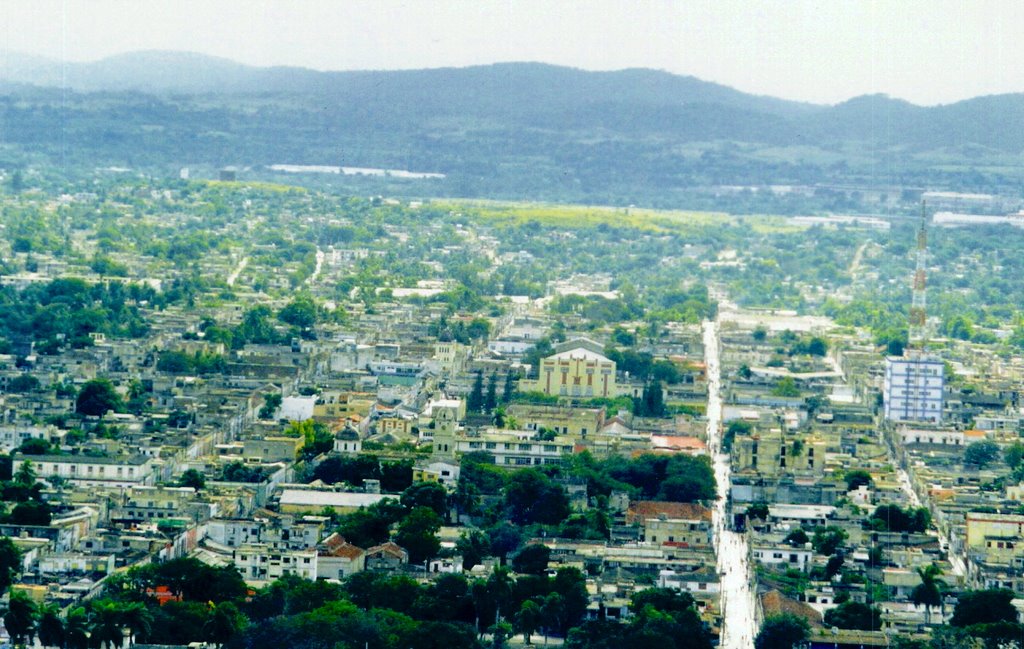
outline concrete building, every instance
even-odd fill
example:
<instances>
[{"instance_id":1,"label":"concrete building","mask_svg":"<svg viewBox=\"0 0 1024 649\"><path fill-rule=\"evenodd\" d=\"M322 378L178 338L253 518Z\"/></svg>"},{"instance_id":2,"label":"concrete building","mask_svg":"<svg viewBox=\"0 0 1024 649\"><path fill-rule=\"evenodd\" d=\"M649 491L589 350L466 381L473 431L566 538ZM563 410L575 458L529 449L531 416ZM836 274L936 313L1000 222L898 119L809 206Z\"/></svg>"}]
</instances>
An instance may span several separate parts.
<instances>
[{"instance_id":1,"label":"concrete building","mask_svg":"<svg viewBox=\"0 0 1024 649\"><path fill-rule=\"evenodd\" d=\"M886 359L884 386L884 415L886 420L896 422L922 422L938 424L942 419L944 381L944 363L939 359L924 357L899 357L891 356Z\"/></svg>"},{"instance_id":2,"label":"concrete building","mask_svg":"<svg viewBox=\"0 0 1024 649\"><path fill-rule=\"evenodd\" d=\"M305 579L316 580L318 552L314 549L300 550L286 550L259 545L244 545L232 551L232 561L246 581L272 581L288 574L295 574Z\"/></svg>"},{"instance_id":3,"label":"concrete building","mask_svg":"<svg viewBox=\"0 0 1024 649\"><path fill-rule=\"evenodd\" d=\"M267 437L260 439L249 439L243 441L243 456L247 461L258 460L265 463L280 462L291 462L295 460L298 453L304 445L304 439L300 437L279 437Z\"/></svg>"},{"instance_id":4,"label":"concrete building","mask_svg":"<svg viewBox=\"0 0 1024 649\"><path fill-rule=\"evenodd\" d=\"M15 475L26 462L31 463L41 480L55 475L65 479L77 486L99 486L126 487L141 484L153 484L155 462L153 458L142 455L115 457L95 457L80 455L31 455L16 454L13 460L12 470Z\"/></svg>"},{"instance_id":5,"label":"concrete building","mask_svg":"<svg viewBox=\"0 0 1024 649\"><path fill-rule=\"evenodd\" d=\"M746 435L737 435L733 442L733 470L738 474L751 473L772 477L778 477L786 475L821 478L824 474L826 442L818 436L772 428L767 430L756 430Z\"/></svg>"}]
</instances>

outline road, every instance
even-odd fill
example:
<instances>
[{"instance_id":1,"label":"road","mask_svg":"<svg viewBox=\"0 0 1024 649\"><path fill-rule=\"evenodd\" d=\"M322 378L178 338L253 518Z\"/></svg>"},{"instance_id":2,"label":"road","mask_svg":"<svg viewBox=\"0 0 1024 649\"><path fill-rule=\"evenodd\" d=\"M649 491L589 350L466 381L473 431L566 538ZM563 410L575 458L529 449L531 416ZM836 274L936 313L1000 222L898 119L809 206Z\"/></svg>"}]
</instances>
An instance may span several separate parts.
<instances>
[{"instance_id":1,"label":"road","mask_svg":"<svg viewBox=\"0 0 1024 649\"><path fill-rule=\"evenodd\" d=\"M731 530L727 518L726 506L729 489L730 464L728 455L721 450L721 424L722 406L720 394L720 380L718 322L706 321L704 325L705 358L708 376L708 401L707 414L709 451L714 459L715 474L718 487L718 495L713 514L717 558L722 590L722 635L719 646L725 649L751 649L756 634L754 595L751 586L753 580L746 537Z\"/></svg>"},{"instance_id":2,"label":"road","mask_svg":"<svg viewBox=\"0 0 1024 649\"><path fill-rule=\"evenodd\" d=\"M226 282L228 286L233 286L237 280L237 279L246 267L249 261L249 257L243 257L237 266L227 279Z\"/></svg>"},{"instance_id":3,"label":"road","mask_svg":"<svg viewBox=\"0 0 1024 649\"><path fill-rule=\"evenodd\" d=\"M946 553L955 575L963 577L966 573L963 557L951 548L950 538L945 527L940 522L936 522L939 545L941 550ZM914 488L907 472L901 466L891 447L888 448L901 488L913 507L920 507L924 504Z\"/></svg>"},{"instance_id":4,"label":"road","mask_svg":"<svg viewBox=\"0 0 1024 649\"><path fill-rule=\"evenodd\" d=\"M313 285L320 275L325 257L325 253L321 249L317 248L316 255L316 263L314 271L306 281L309 285Z\"/></svg>"}]
</instances>

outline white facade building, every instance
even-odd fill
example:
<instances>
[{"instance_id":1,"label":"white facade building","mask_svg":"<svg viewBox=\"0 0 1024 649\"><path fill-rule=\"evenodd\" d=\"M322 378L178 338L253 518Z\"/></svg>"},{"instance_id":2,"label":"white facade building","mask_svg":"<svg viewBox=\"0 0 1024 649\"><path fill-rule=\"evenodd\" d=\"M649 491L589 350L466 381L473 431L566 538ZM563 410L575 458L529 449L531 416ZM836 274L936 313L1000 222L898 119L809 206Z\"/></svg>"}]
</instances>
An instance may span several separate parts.
<instances>
[{"instance_id":1,"label":"white facade building","mask_svg":"<svg viewBox=\"0 0 1024 649\"><path fill-rule=\"evenodd\" d=\"M924 422L936 424L941 423L943 404L944 378L944 363L939 359L924 357L893 357L887 357L884 385L884 413L887 420L897 422Z\"/></svg>"},{"instance_id":2,"label":"white facade building","mask_svg":"<svg viewBox=\"0 0 1024 649\"><path fill-rule=\"evenodd\" d=\"M280 578L286 574L295 574L305 579L312 580L317 579L317 553L316 549L300 550L292 550L272 548L262 545L243 545L232 551L232 561L246 581L272 581Z\"/></svg>"},{"instance_id":3,"label":"white facade building","mask_svg":"<svg viewBox=\"0 0 1024 649\"><path fill-rule=\"evenodd\" d=\"M42 480L56 475L78 486L101 486L124 487L154 484L155 459L142 455L126 457L96 457L84 455L26 455L18 453L14 456L12 470L15 475L25 462L29 462Z\"/></svg>"}]
</instances>

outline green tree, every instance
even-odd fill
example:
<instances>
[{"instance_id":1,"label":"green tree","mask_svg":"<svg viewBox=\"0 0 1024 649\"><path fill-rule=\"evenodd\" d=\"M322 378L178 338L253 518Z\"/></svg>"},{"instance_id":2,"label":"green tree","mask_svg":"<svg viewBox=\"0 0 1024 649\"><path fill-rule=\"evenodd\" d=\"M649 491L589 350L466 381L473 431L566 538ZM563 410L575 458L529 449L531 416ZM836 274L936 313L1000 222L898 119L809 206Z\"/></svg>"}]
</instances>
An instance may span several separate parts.
<instances>
[{"instance_id":1,"label":"green tree","mask_svg":"<svg viewBox=\"0 0 1024 649\"><path fill-rule=\"evenodd\" d=\"M204 628L208 639L214 642L217 647L223 647L227 642L235 637L244 630L248 622L247 618L240 612L235 604L229 601L225 601L216 605L210 618Z\"/></svg>"},{"instance_id":2,"label":"green tree","mask_svg":"<svg viewBox=\"0 0 1024 649\"><path fill-rule=\"evenodd\" d=\"M755 649L792 649L809 638L809 623L803 618L792 614L785 613L766 617L755 640Z\"/></svg>"},{"instance_id":3,"label":"green tree","mask_svg":"<svg viewBox=\"0 0 1024 649\"><path fill-rule=\"evenodd\" d=\"M482 371L477 371L471 391L467 398L466 407L468 412L479 412L483 410L484 406L483 381Z\"/></svg>"},{"instance_id":4,"label":"green tree","mask_svg":"<svg viewBox=\"0 0 1024 649\"><path fill-rule=\"evenodd\" d=\"M59 606L54 603L50 603L45 605L40 609L38 627L38 638L41 645L45 647L64 647L66 642L65 637L65 626L61 614Z\"/></svg>"},{"instance_id":5,"label":"green tree","mask_svg":"<svg viewBox=\"0 0 1024 649\"><path fill-rule=\"evenodd\" d=\"M90 642L98 646L104 645L118 649L123 646L125 638L124 633L125 625L123 618L121 606L116 602L108 600L93 601L90 610L90 627L91 633Z\"/></svg>"},{"instance_id":6,"label":"green tree","mask_svg":"<svg viewBox=\"0 0 1024 649\"><path fill-rule=\"evenodd\" d=\"M1015 622L1017 618L1016 610L1012 604L1014 596L1012 591L1005 589L991 589L969 591L962 593L959 597L949 625L956 627L967 627L982 624L988 624L1002 622Z\"/></svg>"},{"instance_id":7,"label":"green tree","mask_svg":"<svg viewBox=\"0 0 1024 649\"><path fill-rule=\"evenodd\" d=\"M413 563L421 563L436 556L440 548L440 542L437 536L442 524L441 518L430 508L421 506L414 509L401 521L394 540L409 553L409 560Z\"/></svg>"},{"instance_id":8,"label":"green tree","mask_svg":"<svg viewBox=\"0 0 1024 649\"><path fill-rule=\"evenodd\" d=\"M10 537L4 536L0 538L0 595L6 592L14 582L21 568L21 552Z\"/></svg>"},{"instance_id":9,"label":"green tree","mask_svg":"<svg viewBox=\"0 0 1024 649\"><path fill-rule=\"evenodd\" d=\"M540 628L542 620L542 610L540 605L533 599L526 599L521 605L519 610L515 616L514 630L524 635L524 644L531 645L531 635L535 633Z\"/></svg>"},{"instance_id":10,"label":"green tree","mask_svg":"<svg viewBox=\"0 0 1024 649\"><path fill-rule=\"evenodd\" d=\"M789 532L783 541L793 547L803 547L810 540L805 531L800 527Z\"/></svg>"},{"instance_id":11,"label":"green tree","mask_svg":"<svg viewBox=\"0 0 1024 649\"><path fill-rule=\"evenodd\" d=\"M45 526L49 525L52 517L50 507L47 503L29 500L29 501L19 503L11 510L10 517L10 522L20 525Z\"/></svg>"},{"instance_id":12,"label":"green tree","mask_svg":"<svg viewBox=\"0 0 1024 649\"><path fill-rule=\"evenodd\" d=\"M811 541L812 547L816 553L828 556L834 555L848 537L846 531L839 527L831 526L816 528Z\"/></svg>"},{"instance_id":13,"label":"green tree","mask_svg":"<svg viewBox=\"0 0 1024 649\"><path fill-rule=\"evenodd\" d=\"M847 491L852 491L857 489L861 486L870 486L873 481L871 475L868 471L861 469L855 469L846 472L845 477L847 485Z\"/></svg>"},{"instance_id":14,"label":"green tree","mask_svg":"<svg viewBox=\"0 0 1024 649\"><path fill-rule=\"evenodd\" d=\"M112 410L116 412L120 410L122 403L121 398L111 382L103 377L86 382L80 391L76 400L76 412L89 416L101 416Z\"/></svg>"},{"instance_id":15,"label":"green tree","mask_svg":"<svg viewBox=\"0 0 1024 649\"><path fill-rule=\"evenodd\" d=\"M753 430L753 425L749 422L737 419L730 421L724 432L722 441L723 447L727 452L731 449L736 436L745 436L750 434Z\"/></svg>"},{"instance_id":16,"label":"green tree","mask_svg":"<svg viewBox=\"0 0 1024 649\"><path fill-rule=\"evenodd\" d=\"M443 486L435 482L416 482L402 492L400 502L410 510L420 507L427 507L440 517L444 517L447 513L447 502L448 498L447 491Z\"/></svg>"},{"instance_id":17,"label":"green tree","mask_svg":"<svg viewBox=\"0 0 1024 649\"><path fill-rule=\"evenodd\" d=\"M505 376L501 400L504 404L510 403L515 393L515 384L513 375L511 371L507 371Z\"/></svg>"},{"instance_id":18,"label":"green tree","mask_svg":"<svg viewBox=\"0 0 1024 649\"><path fill-rule=\"evenodd\" d=\"M562 486L552 482L546 475L535 469L522 469L511 476L505 490L505 506L512 522L522 525L537 523L552 525L558 524L569 515L569 501Z\"/></svg>"},{"instance_id":19,"label":"green tree","mask_svg":"<svg viewBox=\"0 0 1024 649\"><path fill-rule=\"evenodd\" d=\"M564 567L559 569L552 581L552 593L561 596L562 600L563 619L559 632L564 636L570 628L578 624L585 616L589 599L586 588L586 578L578 568L572 567Z\"/></svg>"},{"instance_id":20,"label":"green tree","mask_svg":"<svg viewBox=\"0 0 1024 649\"><path fill-rule=\"evenodd\" d=\"M823 357L827 354L828 348L828 344L823 338L815 336L810 339L807 345L807 352L809 355Z\"/></svg>"},{"instance_id":21,"label":"green tree","mask_svg":"<svg viewBox=\"0 0 1024 649\"><path fill-rule=\"evenodd\" d=\"M51 452L51 445L47 440L40 438L28 438L18 447L17 452L27 455L43 455Z\"/></svg>"},{"instance_id":22,"label":"green tree","mask_svg":"<svg viewBox=\"0 0 1024 649\"><path fill-rule=\"evenodd\" d=\"M472 529L461 533L460 537L456 542L456 548L463 558L463 565L465 570L471 570L473 566L480 564L483 558L490 556L490 539L482 530Z\"/></svg>"},{"instance_id":23,"label":"green tree","mask_svg":"<svg viewBox=\"0 0 1024 649\"><path fill-rule=\"evenodd\" d=\"M941 587L942 581L937 578L943 573L938 566L933 563L923 567L919 566L916 570L922 582L911 591L911 600L916 606L924 605L926 615L926 624L930 624L930 612L932 608L942 606L943 600Z\"/></svg>"},{"instance_id":24,"label":"green tree","mask_svg":"<svg viewBox=\"0 0 1024 649\"><path fill-rule=\"evenodd\" d=\"M771 395L783 397L800 397L800 392L794 380L791 376L785 376L776 383L771 392Z\"/></svg>"},{"instance_id":25,"label":"green tree","mask_svg":"<svg viewBox=\"0 0 1024 649\"><path fill-rule=\"evenodd\" d=\"M188 469L183 472L177 483L179 487L190 487L198 491L205 488L205 477L203 473L195 469Z\"/></svg>"},{"instance_id":26,"label":"green tree","mask_svg":"<svg viewBox=\"0 0 1024 649\"><path fill-rule=\"evenodd\" d=\"M35 602L26 594L20 591L13 591L10 595L7 612L3 616L4 625L16 646L23 646L31 642L35 636L39 612Z\"/></svg>"},{"instance_id":27,"label":"green tree","mask_svg":"<svg viewBox=\"0 0 1024 649\"><path fill-rule=\"evenodd\" d=\"M1024 444L1018 441L1007 447L1004 452L1004 459L1006 463L1010 468L1015 470L1024 463Z\"/></svg>"},{"instance_id":28,"label":"green tree","mask_svg":"<svg viewBox=\"0 0 1024 649\"><path fill-rule=\"evenodd\" d=\"M84 607L77 607L70 610L66 616L65 625L65 639L68 649L87 649L90 635L90 626L87 612Z\"/></svg>"},{"instance_id":29,"label":"green tree","mask_svg":"<svg viewBox=\"0 0 1024 649\"><path fill-rule=\"evenodd\" d=\"M540 544L529 544L521 549L512 560L512 566L514 571L521 574L528 574L539 575L544 574L547 569L551 552L547 546Z\"/></svg>"},{"instance_id":30,"label":"green tree","mask_svg":"<svg viewBox=\"0 0 1024 649\"><path fill-rule=\"evenodd\" d=\"M484 400L483 410L488 413L492 413L497 405L497 372L495 371L490 375L488 382L486 393Z\"/></svg>"},{"instance_id":31,"label":"green tree","mask_svg":"<svg viewBox=\"0 0 1024 649\"><path fill-rule=\"evenodd\" d=\"M9 380L7 384L7 391L14 393L25 393L35 391L39 389L41 385L38 379L30 374L20 374Z\"/></svg>"},{"instance_id":32,"label":"green tree","mask_svg":"<svg viewBox=\"0 0 1024 649\"><path fill-rule=\"evenodd\" d=\"M290 303L280 310L277 317L280 321L302 329L307 329L311 328L316 324L318 317L318 311L316 305L310 297L306 296L300 296L291 301Z\"/></svg>"},{"instance_id":33,"label":"green tree","mask_svg":"<svg viewBox=\"0 0 1024 649\"><path fill-rule=\"evenodd\" d=\"M268 393L264 395L264 403L257 414L260 419L271 419L281 406L283 399L281 393Z\"/></svg>"},{"instance_id":34,"label":"green tree","mask_svg":"<svg viewBox=\"0 0 1024 649\"><path fill-rule=\"evenodd\" d=\"M862 603L851 601L846 601L825 613L824 620L825 624L843 629L868 630L880 630L880 609Z\"/></svg>"},{"instance_id":35,"label":"green tree","mask_svg":"<svg viewBox=\"0 0 1024 649\"><path fill-rule=\"evenodd\" d=\"M964 462L982 468L993 462L1000 457L1000 450L998 444L990 440L982 440L971 444L966 447L964 451Z\"/></svg>"}]
</instances>

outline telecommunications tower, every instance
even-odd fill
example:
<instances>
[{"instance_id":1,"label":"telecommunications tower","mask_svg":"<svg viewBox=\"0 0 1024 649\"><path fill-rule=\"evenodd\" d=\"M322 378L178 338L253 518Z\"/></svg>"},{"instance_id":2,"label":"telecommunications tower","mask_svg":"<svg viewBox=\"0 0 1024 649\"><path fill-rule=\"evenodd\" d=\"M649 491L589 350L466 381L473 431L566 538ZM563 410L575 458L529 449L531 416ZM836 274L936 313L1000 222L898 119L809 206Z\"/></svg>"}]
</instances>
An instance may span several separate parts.
<instances>
[{"instance_id":1,"label":"telecommunications tower","mask_svg":"<svg viewBox=\"0 0 1024 649\"><path fill-rule=\"evenodd\" d=\"M942 416L944 384L944 363L939 359L928 355L926 351L927 335L926 292L927 252L927 217L925 207L922 202L921 221L917 232L916 261L912 284L912 298L908 318L908 343L902 356L887 357L884 386L884 413L887 420L897 422L912 422L922 424L940 424Z\"/></svg>"}]
</instances>

